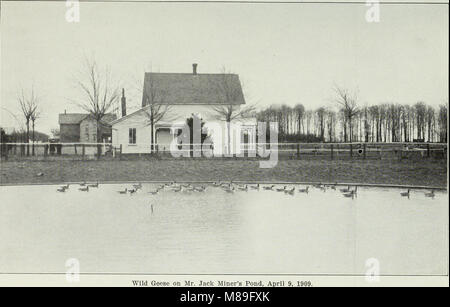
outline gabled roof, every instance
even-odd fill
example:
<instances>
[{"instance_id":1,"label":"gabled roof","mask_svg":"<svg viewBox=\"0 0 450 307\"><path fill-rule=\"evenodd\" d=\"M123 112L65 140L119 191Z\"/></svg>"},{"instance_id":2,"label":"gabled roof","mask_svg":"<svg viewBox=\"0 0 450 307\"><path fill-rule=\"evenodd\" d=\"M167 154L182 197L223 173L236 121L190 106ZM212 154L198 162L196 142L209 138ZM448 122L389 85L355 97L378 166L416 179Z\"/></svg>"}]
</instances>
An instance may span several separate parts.
<instances>
[{"instance_id":1,"label":"gabled roof","mask_svg":"<svg viewBox=\"0 0 450 307\"><path fill-rule=\"evenodd\" d=\"M222 104L246 104L238 74L210 74L176 73L145 73L142 106L146 105L145 104L146 97L153 97L153 103L170 104L209 104L213 105Z\"/></svg>"},{"instance_id":2,"label":"gabled roof","mask_svg":"<svg viewBox=\"0 0 450 307\"><path fill-rule=\"evenodd\" d=\"M143 112L151 106L148 105L146 106L141 108L133 112L121 117L114 120L109 123L112 125L113 125L117 123L127 119L131 117L135 116L135 115Z\"/></svg>"},{"instance_id":3,"label":"gabled roof","mask_svg":"<svg viewBox=\"0 0 450 307\"><path fill-rule=\"evenodd\" d=\"M79 124L82 120L88 116L88 114L76 113L62 113L64 114L59 114L59 124Z\"/></svg>"},{"instance_id":4,"label":"gabled roof","mask_svg":"<svg viewBox=\"0 0 450 307\"><path fill-rule=\"evenodd\" d=\"M117 118L116 114L112 113L108 113L104 115L101 121L103 123L109 124L113 121L117 119Z\"/></svg>"},{"instance_id":5,"label":"gabled roof","mask_svg":"<svg viewBox=\"0 0 450 307\"><path fill-rule=\"evenodd\" d=\"M90 114L82 113L61 113L63 114L59 114L59 124L79 124L85 119L90 116ZM104 123L109 123L116 119L117 117L115 114L111 113L106 113L102 119L103 124Z\"/></svg>"}]
</instances>

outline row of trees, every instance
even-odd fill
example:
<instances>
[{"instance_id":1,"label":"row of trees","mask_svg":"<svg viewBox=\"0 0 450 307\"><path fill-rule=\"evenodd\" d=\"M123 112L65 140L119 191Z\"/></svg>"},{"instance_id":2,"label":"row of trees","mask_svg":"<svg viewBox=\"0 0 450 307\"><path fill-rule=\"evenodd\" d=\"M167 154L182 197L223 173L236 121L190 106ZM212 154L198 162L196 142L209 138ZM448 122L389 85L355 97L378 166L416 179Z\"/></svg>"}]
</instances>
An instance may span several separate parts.
<instances>
[{"instance_id":1,"label":"row of trees","mask_svg":"<svg viewBox=\"0 0 450 307\"><path fill-rule=\"evenodd\" d=\"M442 104L437 108L426 104L422 102L418 102L412 105L393 103L386 103L369 106L358 106L356 98L345 89L335 88L336 96L335 105L328 107L322 107L312 110L307 110L301 103L292 107L285 105L273 105L257 113L258 120L268 122L273 121L278 122L279 141L298 142L306 141L315 142L409 142L413 141L438 142L447 142L448 126L447 118L448 108L448 103Z\"/></svg>"},{"instance_id":2,"label":"row of trees","mask_svg":"<svg viewBox=\"0 0 450 307\"><path fill-rule=\"evenodd\" d=\"M273 105L256 113L258 121L278 122L279 142L409 142L414 140L432 142L447 142L448 126L447 122L448 102L436 108L419 101L413 105L386 103L369 106L359 106L356 95L345 88L335 87L335 104L330 107L322 107L312 110L307 110L302 104L298 104L293 107L285 105ZM96 61L85 59L84 72L76 82L80 95L78 99L72 99L72 103L76 105L91 115L97 123L97 129L100 129L102 119L108 113L113 111L119 100L119 86L111 81L109 70L100 68ZM232 86L233 80L229 79L231 75L224 70L222 74L223 78L217 85L217 91L221 92L226 101L212 108L216 119L227 122L228 132L228 143L232 139L229 135L231 122L251 116L255 116L255 107L251 105L240 107L235 104L241 94L240 89ZM148 80L149 84L144 95L145 113L152 131L150 143L153 151L153 131L156 124L163 119L170 120L170 105L165 102L165 93L153 86L152 80ZM33 88L28 93L21 89L18 98L19 107L26 129L26 143L30 141L30 125L32 130L32 140L35 139L35 123L40 114L38 98ZM102 137L97 130L97 138ZM29 154L29 146L26 153Z\"/></svg>"}]
</instances>

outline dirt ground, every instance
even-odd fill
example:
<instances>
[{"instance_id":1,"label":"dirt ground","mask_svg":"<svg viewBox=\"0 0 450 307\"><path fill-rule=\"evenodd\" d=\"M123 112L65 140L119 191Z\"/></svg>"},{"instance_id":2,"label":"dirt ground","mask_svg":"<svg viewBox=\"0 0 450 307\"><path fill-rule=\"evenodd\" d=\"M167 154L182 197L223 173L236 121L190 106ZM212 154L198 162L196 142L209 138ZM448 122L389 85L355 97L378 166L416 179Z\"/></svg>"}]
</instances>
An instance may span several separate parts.
<instances>
[{"instance_id":1,"label":"dirt ground","mask_svg":"<svg viewBox=\"0 0 450 307\"><path fill-rule=\"evenodd\" d=\"M405 160L350 160L346 161L338 160L281 160L274 168L264 169L259 167L259 161L251 160L235 160L181 159L144 160L122 161L117 160L83 161L1 161L1 184L38 183L52 183L86 181L142 181L161 180L184 181L218 181L222 180L263 181L331 182L340 182L382 184L394 184L447 187L447 165L446 160L429 160L425 159L417 161Z\"/></svg>"}]
</instances>

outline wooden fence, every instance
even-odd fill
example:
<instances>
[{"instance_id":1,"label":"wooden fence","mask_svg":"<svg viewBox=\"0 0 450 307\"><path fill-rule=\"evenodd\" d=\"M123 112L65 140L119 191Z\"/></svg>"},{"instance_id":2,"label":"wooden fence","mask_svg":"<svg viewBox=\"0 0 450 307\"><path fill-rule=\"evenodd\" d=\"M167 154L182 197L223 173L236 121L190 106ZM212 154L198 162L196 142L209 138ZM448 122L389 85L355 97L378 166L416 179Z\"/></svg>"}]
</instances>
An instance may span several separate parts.
<instances>
[{"instance_id":1,"label":"wooden fence","mask_svg":"<svg viewBox=\"0 0 450 307\"><path fill-rule=\"evenodd\" d=\"M24 160L28 159L33 160L50 160L61 159L84 160L89 160L96 159L100 157L116 157L117 151L110 143L31 143L1 143L1 156L5 159L15 159Z\"/></svg>"},{"instance_id":2,"label":"wooden fence","mask_svg":"<svg viewBox=\"0 0 450 307\"><path fill-rule=\"evenodd\" d=\"M265 158L269 153L278 155L278 159L328 159L332 160L349 159L422 159L426 158L447 159L447 143L442 143L260 143L240 146L240 154L226 155L226 149L222 150L223 154L213 157L226 158ZM117 159L150 156L150 144L146 153L132 154L122 154L122 144L116 147L109 143L2 143L1 148L1 155L3 159L10 159L23 160L27 159L44 160L56 160L61 159L82 160L105 159ZM184 153L184 157L206 157L201 151L201 144L188 144L178 149L178 153ZM166 147L155 145L153 149L153 154L160 157L169 158L175 158L171 151ZM208 149L212 150L213 146L209 144Z\"/></svg>"}]
</instances>

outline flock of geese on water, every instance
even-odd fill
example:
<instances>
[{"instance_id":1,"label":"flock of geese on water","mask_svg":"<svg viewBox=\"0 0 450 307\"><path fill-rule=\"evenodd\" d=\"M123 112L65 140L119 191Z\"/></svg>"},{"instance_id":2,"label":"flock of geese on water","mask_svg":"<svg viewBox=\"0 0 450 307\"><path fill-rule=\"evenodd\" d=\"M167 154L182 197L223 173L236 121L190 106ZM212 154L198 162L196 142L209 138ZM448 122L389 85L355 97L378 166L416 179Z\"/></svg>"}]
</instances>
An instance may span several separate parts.
<instances>
[{"instance_id":1,"label":"flock of geese on water","mask_svg":"<svg viewBox=\"0 0 450 307\"><path fill-rule=\"evenodd\" d=\"M232 181L227 182L213 182L210 186L223 189L226 193L233 193L236 191L243 191L254 190L259 191L260 189L270 191L283 192L289 195L294 195L295 191L302 193L309 193L309 185L297 188L295 186L289 187L286 185L281 186L269 185L260 186L260 184L237 184ZM174 192L203 192L207 189L207 185L193 185L189 183L180 184L175 182L160 184L156 189L148 192L148 194L156 195L163 190L170 190ZM353 190L350 186L338 189L344 197L351 198L357 197L357 192L358 186L354 186ZM120 194L129 194L131 195L142 189L142 183L134 184L131 188L125 188L124 190L116 191ZM324 192L328 189L335 190L337 189L337 184L312 184L311 186ZM78 190L84 192L89 192L89 188L99 188L99 182L89 184L85 182L79 184ZM58 188L56 192L64 192L69 189L69 183ZM434 198L435 195L434 190L432 190L423 194L427 197ZM410 188L405 192L400 192L400 196L410 198Z\"/></svg>"}]
</instances>

